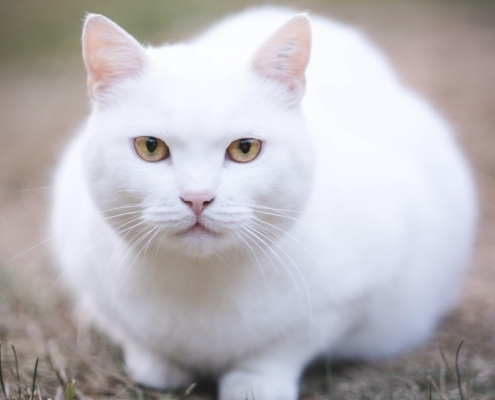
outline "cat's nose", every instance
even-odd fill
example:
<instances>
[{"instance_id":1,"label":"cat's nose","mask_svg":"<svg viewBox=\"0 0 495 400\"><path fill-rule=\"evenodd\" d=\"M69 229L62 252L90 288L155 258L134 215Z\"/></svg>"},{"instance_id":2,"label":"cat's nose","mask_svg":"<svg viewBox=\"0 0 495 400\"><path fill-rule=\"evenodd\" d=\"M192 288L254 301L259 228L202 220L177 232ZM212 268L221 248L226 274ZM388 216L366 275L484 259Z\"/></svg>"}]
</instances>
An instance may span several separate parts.
<instances>
[{"instance_id":1,"label":"cat's nose","mask_svg":"<svg viewBox=\"0 0 495 400\"><path fill-rule=\"evenodd\" d=\"M185 193L180 197L183 202L190 206L193 212L198 215L203 211L205 207L211 203L214 199L213 193L207 192L203 192L201 193Z\"/></svg>"}]
</instances>

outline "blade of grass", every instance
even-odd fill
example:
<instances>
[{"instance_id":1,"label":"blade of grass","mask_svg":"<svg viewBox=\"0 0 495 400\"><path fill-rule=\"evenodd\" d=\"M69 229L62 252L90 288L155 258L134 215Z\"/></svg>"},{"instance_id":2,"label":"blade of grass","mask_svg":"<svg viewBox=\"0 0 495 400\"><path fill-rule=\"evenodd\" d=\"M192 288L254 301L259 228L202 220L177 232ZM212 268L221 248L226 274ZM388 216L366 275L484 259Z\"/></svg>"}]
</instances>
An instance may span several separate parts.
<instances>
[{"instance_id":1,"label":"blade of grass","mask_svg":"<svg viewBox=\"0 0 495 400\"><path fill-rule=\"evenodd\" d=\"M178 397L177 400L184 400L189 397L196 386L197 385L194 381L185 391L184 394Z\"/></svg>"},{"instance_id":2,"label":"blade of grass","mask_svg":"<svg viewBox=\"0 0 495 400\"><path fill-rule=\"evenodd\" d=\"M72 400L75 398L76 394L75 387L75 383L74 379L71 379L68 383L65 390L65 396L66 400Z\"/></svg>"},{"instance_id":3,"label":"blade of grass","mask_svg":"<svg viewBox=\"0 0 495 400\"><path fill-rule=\"evenodd\" d=\"M185 391L184 396L190 396L192 392L196 386L197 385L196 382L192 383Z\"/></svg>"},{"instance_id":4,"label":"blade of grass","mask_svg":"<svg viewBox=\"0 0 495 400\"><path fill-rule=\"evenodd\" d=\"M2 391L6 398L7 398L7 393L6 395L5 387L3 379L2 369L1 358L1 347L2 343L0 341L0 382L2 389Z\"/></svg>"},{"instance_id":5,"label":"blade of grass","mask_svg":"<svg viewBox=\"0 0 495 400\"><path fill-rule=\"evenodd\" d=\"M464 341L464 338L459 344L456 352L455 361L455 367L457 378L457 382L459 390L461 400L464 400L463 392L462 389L460 373L458 363L458 358L461 347L463 345Z\"/></svg>"},{"instance_id":6,"label":"blade of grass","mask_svg":"<svg viewBox=\"0 0 495 400\"><path fill-rule=\"evenodd\" d=\"M32 386L31 395L34 399L35 388L37 372L38 364L39 360L39 356L36 360L33 377Z\"/></svg>"},{"instance_id":7,"label":"blade of grass","mask_svg":"<svg viewBox=\"0 0 495 400\"><path fill-rule=\"evenodd\" d=\"M144 400L143 391L139 388L135 390L136 396L136 400Z\"/></svg>"},{"instance_id":8,"label":"blade of grass","mask_svg":"<svg viewBox=\"0 0 495 400\"><path fill-rule=\"evenodd\" d=\"M453 371L447 360L445 353L444 353L442 345L439 342L439 347L440 353L448 372L450 376L454 381L456 380L456 376Z\"/></svg>"},{"instance_id":9,"label":"blade of grass","mask_svg":"<svg viewBox=\"0 0 495 400\"><path fill-rule=\"evenodd\" d=\"M21 397L21 388L19 371L18 366L18 360L15 348L13 344L12 343L10 344L14 355L15 364L16 372L16 380L18 391L19 400Z\"/></svg>"}]
</instances>

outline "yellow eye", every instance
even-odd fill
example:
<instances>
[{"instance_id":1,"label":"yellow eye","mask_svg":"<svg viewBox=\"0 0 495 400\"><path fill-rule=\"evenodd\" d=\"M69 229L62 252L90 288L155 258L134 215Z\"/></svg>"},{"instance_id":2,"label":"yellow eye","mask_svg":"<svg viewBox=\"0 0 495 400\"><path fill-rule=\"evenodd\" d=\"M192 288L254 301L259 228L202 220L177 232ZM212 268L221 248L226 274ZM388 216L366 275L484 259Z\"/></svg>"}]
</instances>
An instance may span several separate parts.
<instances>
[{"instance_id":1,"label":"yellow eye","mask_svg":"<svg viewBox=\"0 0 495 400\"><path fill-rule=\"evenodd\" d=\"M144 160L150 162L155 162L160 161L169 157L170 153L168 146L161 140L154 137L137 137L134 141L135 150L140 157Z\"/></svg>"},{"instance_id":2,"label":"yellow eye","mask_svg":"<svg viewBox=\"0 0 495 400\"><path fill-rule=\"evenodd\" d=\"M233 161L241 163L249 162L255 159L259 154L261 150L261 141L257 139L249 138L244 138L235 141L230 144L227 149L227 156Z\"/></svg>"}]
</instances>

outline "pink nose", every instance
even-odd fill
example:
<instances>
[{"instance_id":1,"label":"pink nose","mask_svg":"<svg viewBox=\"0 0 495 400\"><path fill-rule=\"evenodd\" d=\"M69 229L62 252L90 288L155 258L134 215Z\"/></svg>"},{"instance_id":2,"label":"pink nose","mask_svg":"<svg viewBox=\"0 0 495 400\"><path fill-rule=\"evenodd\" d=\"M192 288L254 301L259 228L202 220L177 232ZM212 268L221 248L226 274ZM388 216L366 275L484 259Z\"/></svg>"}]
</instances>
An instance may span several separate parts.
<instances>
[{"instance_id":1,"label":"pink nose","mask_svg":"<svg viewBox=\"0 0 495 400\"><path fill-rule=\"evenodd\" d=\"M186 193L181 196L181 200L189 206L190 206L193 212L198 216L204 209L204 208L214 200L214 196L208 192L204 192L202 193Z\"/></svg>"}]
</instances>

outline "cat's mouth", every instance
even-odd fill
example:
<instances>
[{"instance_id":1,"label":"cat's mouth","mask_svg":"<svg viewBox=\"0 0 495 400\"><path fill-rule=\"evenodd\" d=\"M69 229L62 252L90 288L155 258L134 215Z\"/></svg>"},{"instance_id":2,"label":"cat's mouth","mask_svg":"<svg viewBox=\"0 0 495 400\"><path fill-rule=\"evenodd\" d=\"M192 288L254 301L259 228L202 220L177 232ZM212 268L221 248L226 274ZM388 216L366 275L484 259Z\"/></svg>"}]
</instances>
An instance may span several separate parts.
<instances>
[{"instance_id":1,"label":"cat's mouth","mask_svg":"<svg viewBox=\"0 0 495 400\"><path fill-rule=\"evenodd\" d=\"M195 224L191 226L181 233L184 234L188 234L199 235L203 234L214 235L218 235L218 233L213 231L212 230L208 228L198 220Z\"/></svg>"}]
</instances>

